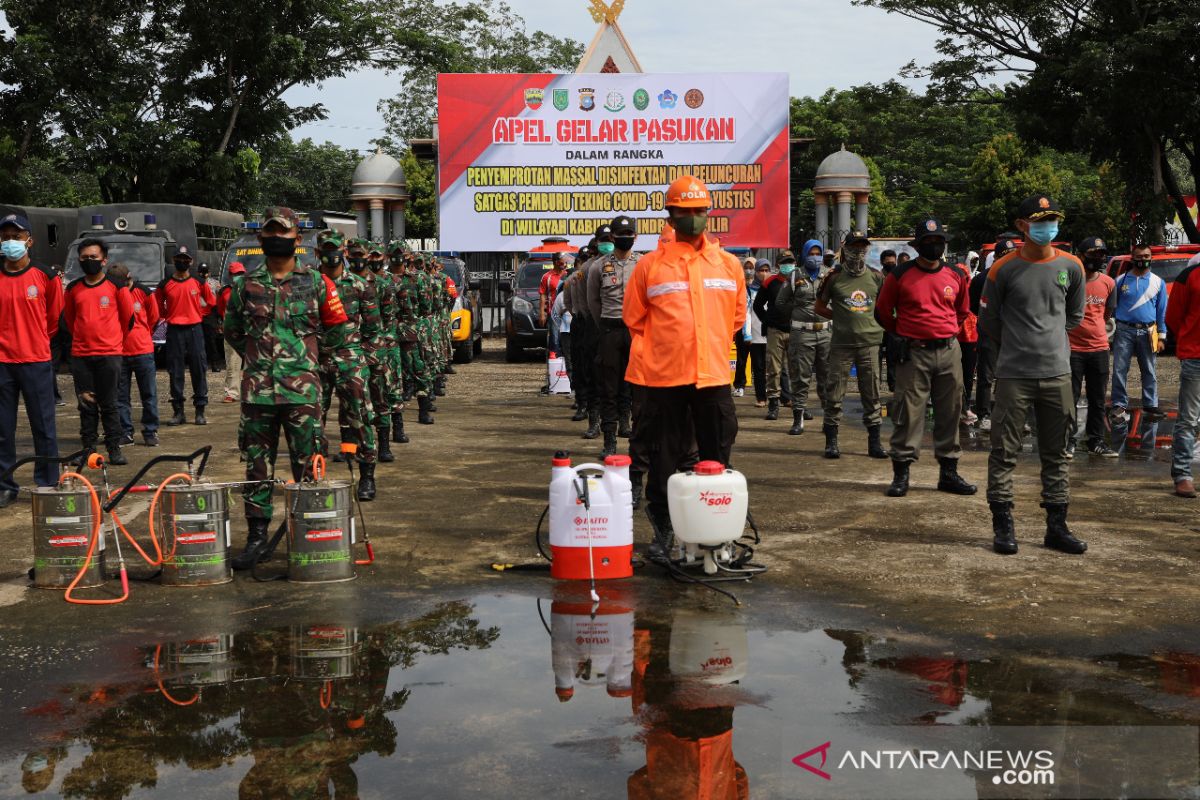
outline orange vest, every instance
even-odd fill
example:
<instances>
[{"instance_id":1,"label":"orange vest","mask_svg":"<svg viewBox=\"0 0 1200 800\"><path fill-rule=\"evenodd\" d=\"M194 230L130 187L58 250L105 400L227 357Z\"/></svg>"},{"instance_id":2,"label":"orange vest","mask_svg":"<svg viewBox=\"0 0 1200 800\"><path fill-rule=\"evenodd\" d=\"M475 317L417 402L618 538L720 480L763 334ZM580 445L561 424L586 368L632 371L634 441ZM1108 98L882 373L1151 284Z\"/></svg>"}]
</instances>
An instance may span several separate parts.
<instances>
[{"instance_id":1,"label":"orange vest","mask_svg":"<svg viewBox=\"0 0 1200 800\"><path fill-rule=\"evenodd\" d=\"M706 238L699 251L689 244L673 242L661 246L638 262L625 292L623 317L633 339L626 380L640 385L660 387L691 385L703 388L730 384L728 346L734 332L742 328L746 318L744 273L737 258Z\"/></svg>"}]
</instances>

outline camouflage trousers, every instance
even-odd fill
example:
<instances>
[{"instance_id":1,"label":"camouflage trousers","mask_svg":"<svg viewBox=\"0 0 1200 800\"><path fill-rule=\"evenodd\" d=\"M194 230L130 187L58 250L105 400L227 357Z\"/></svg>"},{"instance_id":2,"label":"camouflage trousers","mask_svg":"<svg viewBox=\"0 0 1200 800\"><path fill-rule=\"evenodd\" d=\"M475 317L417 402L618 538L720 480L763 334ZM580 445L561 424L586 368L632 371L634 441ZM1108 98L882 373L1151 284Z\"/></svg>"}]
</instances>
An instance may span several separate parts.
<instances>
[{"instance_id":1,"label":"camouflage trousers","mask_svg":"<svg viewBox=\"0 0 1200 800\"><path fill-rule=\"evenodd\" d=\"M425 320L418 327L418 343L419 357L424 366L418 377L418 386L427 386L426 391L431 393L435 377L441 372L440 359L436 343L433 320Z\"/></svg>"},{"instance_id":2,"label":"camouflage trousers","mask_svg":"<svg viewBox=\"0 0 1200 800\"><path fill-rule=\"evenodd\" d=\"M388 357L390 376L388 387L389 391L386 399L391 413L402 411L404 400L404 384L405 380L403 366L402 347L400 343L395 343L389 348Z\"/></svg>"},{"instance_id":3,"label":"camouflage trousers","mask_svg":"<svg viewBox=\"0 0 1200 800\"><path fill-rule=\"evenodd\" d=\"M239 448L246 454L246 479L249 483L244 487L245 514L248 519L272 519L272 479L277 456L281 427L286 438L290 455L291 475L294 480L299 480L308 468L312 456L319 452L321 410L319 406L304 404L261 405L242 402Z\"/></svg>"},{"instance_id":4,"label":"camouflage trousers","mask_svg":"<svg viewBox=\"0 0 1200 800\"><path fill-rule=\"evenodd\" d=\"M442 370L444 371L449 365L453 356L452 321L448 312L441 319L440 331L443 357L442 362Z\"/></svg>"},{"instance_id":5,"label":"camouflage trousers","mask_svg":"<svg viewBox=\"0 0 1200 800\"><path fill-rule=\"evenodd\" d=\"M357 460L361 463L371 464L376 463L375 415L368 397L370 376L369 369L361 353L351 354L339 354L335 357L332 370L325 369L321 371L323 413L321 423L322 440L325 439L324 427L335 390L339 401L338 425L341 430L341 439L356 445L358 449Z\"/></svg>"},{"instance_id":6,"label":"camouflage trousers","mask_svg":"<svg viewBox=\"0 0 1200 800\"><path fill-rule=\"evenodd\" d=\"M388 411L390 407L392 387L394 383L394 378L388 356L388 352L386 348L377 351L369 363L369 395L372 407L375 412L375 426L382 432L391 429L391 419Z\"/></svg>"},{"instance_id":7,"label":"camouflage trousers","mask_svg":"<svg viewBox=\"0 0 1200 800\"><path fill-rule=\"evenodd\" d=\"M407 342L402 344L401 352L406 383L410 386L414 395L419 396L427 396L433 392L432 377L422 356L418 342Z\"/></svg>"}]
</instances>

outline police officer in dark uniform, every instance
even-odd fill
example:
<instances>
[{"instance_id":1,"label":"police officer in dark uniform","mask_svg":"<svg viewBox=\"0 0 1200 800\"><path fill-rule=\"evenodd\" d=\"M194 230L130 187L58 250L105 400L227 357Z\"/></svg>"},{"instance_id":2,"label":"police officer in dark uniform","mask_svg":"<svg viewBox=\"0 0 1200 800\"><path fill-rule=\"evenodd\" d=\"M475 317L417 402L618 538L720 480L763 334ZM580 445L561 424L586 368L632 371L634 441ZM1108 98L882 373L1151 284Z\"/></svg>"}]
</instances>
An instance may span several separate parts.
<instances>
[{"instance_id":1,"label":"police officer in dark uniform","mask_svg":"<svg viewBox=\"0 0 1200 800\"><path fill-rule=\"evenodd\" d=\"M596 248L598 255L581 266L582 278L576 285L575 307L585 316L582 326L582 337L576 335L574 318L572 322L572 339L581 345L583 351L576 353L574 360L576 374L584 377L584 384L588 402L588 428L582 437L586 439L594 439L600 436L600 383L595 361L600 337L599 321L591 317L591 306L588 292L590 271L603 255L613 252L615 248L611 225L605 224L598 227L595 234Z\"/></svg>"},{"instance_id":2,"label":"police officer in dark uniform","mask_svg":"<svg viewBox=\"0 0 1200 800\"><path fill-rule=\"evenodd\" d=\"M596 364L600 387L601 430L604 436L603 456L616 455L618 437L629 438L631 422L631 393L625 375L628 366L631 338L622 317L625 289L639 257L631 252L637 236L635 220L627 216L618 216L611 224L614 248L611 253L599 256L587 271L589 311L599 330Z\"/></svg>"}]
</instances>

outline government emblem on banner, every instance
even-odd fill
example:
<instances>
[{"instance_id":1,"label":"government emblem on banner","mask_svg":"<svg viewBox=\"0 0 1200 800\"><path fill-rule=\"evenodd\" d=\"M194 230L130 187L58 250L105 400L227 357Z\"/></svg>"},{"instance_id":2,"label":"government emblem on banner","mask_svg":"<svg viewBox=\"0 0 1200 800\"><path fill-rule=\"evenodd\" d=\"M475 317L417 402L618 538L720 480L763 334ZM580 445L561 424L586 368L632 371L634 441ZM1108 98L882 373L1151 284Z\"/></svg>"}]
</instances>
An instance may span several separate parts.
<instances>
[{"instance_id":1,"label":"government emblem on banner","mask_svg":"<svg viewBox=\"0 0 1200 800\"><path fill-rule=\"evenodd\" d=\"M675 94L668 89L658 95L658 100L662 109L671 109L675 108L678 101L678 95Z\"/></svg>"},{"instance_id":2,"label":"government emblem on banner","mask_svg":"<svg viewBox=\"0 0 1200 800\"><path fill-rule=\"evenodd\" d=\"M610 112L619 112L625 108L623 95L620 92L612 91L607 94L606 98L605 109Z\"/></svg>"},{"instance_id":3,"label":"government emblem on banner","mask_svg":"<svg viewBox=\"0 0 1200 800\"><path fill-rule=\"evenodd\" d=\"M555 108L559 111L565 111L569 105L569 91L565 89L554 89L552 95L552 101Z\"/></svg>"},{"instance_id":4,"label":"government emblem on banner","mask_svg":"<svg viewBox=\"0 0 1200 800\"><path fill-rule=\"evenodd\" d=\"M579 102L581 110L589 112L595 109L595 93L593 89L589 88L582 88L578 90L579 94Z\"/></svg>"},{"instance_id":5,"label":"government emblem on banner","mask_svg":"<svg viewBox=\"0 0 1200 800\"><path fill-rule=\"evenodd\" d=\"M644 110L648 107L650 100L649 94L646 90L638 88L633 95L633 104L637 110Z\"/></svg>"},{"instance_id":6,"label":"government emblem on banner","mask_svg":"<svg viewBox=\"0 0 1200 800\"><path fill-rule=\"evenodd\" d=\"M688 107L693 109L697 109L704 103L704 94L698 89L692 88L685 95L685 101Z\"/></svg>"},{"instance_id":7,"label":"government emblem on banner","mask_svg":"<svg viewBox=\"0 0 1200 800\"><path fill-rule=\"evenodd\" d=\"M537 111L541 106L544 99L544 90L540 88L527 88L524 92L524 97L526 105L531 109Z\"/></svg>"}]
</instances>

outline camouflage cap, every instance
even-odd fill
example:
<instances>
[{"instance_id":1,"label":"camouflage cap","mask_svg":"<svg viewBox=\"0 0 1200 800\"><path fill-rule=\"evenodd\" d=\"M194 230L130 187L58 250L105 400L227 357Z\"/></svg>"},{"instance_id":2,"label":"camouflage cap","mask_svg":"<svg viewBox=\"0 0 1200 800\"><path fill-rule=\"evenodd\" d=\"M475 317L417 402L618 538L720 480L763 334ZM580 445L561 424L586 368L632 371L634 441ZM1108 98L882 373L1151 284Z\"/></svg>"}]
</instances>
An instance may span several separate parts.
<instances>
[{"instance_id":1,"label":"camouflage cap","mask_svg":"<svg viewBox=\"0 0 1200 800\"><path fill-rule=\"evenodd\" d=\"M367 239L359 237L348 240L347 245L348 249L355 250L369 251L372 243Z\"/></svg>"},{"instance_id":2,"label":"camouflage cap","mask_svg":"<svg viewBox=\"0 0 1200 800\"><path fill-rule=\"evenodd\" d=\"M403 253L407 251L407 246L402 240L393 240L387 244L387 254Z\"/></svg>"},{"instance_id":3,"label":"camouflage cap","mask_svg":"<svg viewBox=\"0 0 1200 800\"><path fill-rule=\"evenodd\" d=\"M317 235L316 240L317 246L323 246L327 244L332 244L337 247L341 247L345 242L345 238L342 232L331 229L326 229L321 231Z\"/></svg>"},{"instance_id":4,"label":"camouflage cap","mask_svg":"<svg viewBox=\"0 0 1200 800\"><path fill-rule=\"evenodd\" d=\"M368 252L372 255L383 255L385 251L383 244L378 242L371 242L368 248Z\"/></svg>"},{"instance_id":5,"label":"camouflage cap","mask_svg":"<svg viewBox=\"0 0 1200 800\"><path fill-rule=\"evenodd\" d=\"M299 224L299 216L295 211L289 208L280 206L272 206L266 208L263 213L263 228L273 222L277 223L287 230L291 230L297 228Z\"/></svg>"}]
</instances>

